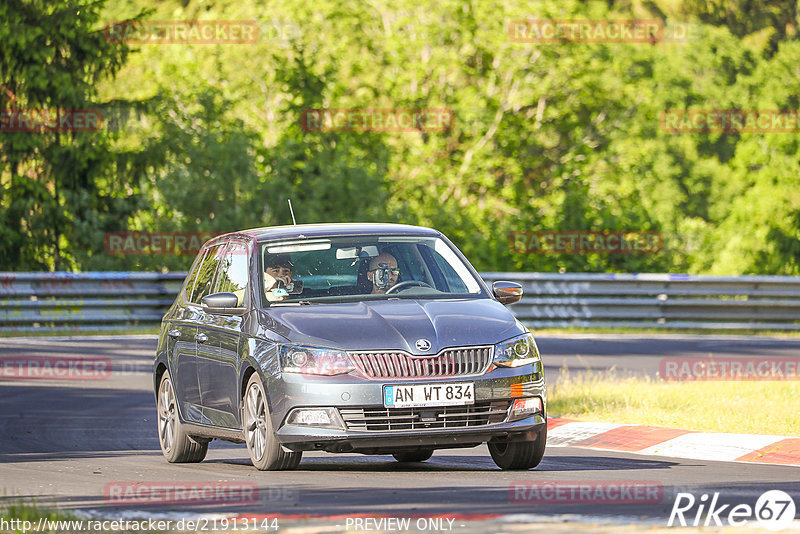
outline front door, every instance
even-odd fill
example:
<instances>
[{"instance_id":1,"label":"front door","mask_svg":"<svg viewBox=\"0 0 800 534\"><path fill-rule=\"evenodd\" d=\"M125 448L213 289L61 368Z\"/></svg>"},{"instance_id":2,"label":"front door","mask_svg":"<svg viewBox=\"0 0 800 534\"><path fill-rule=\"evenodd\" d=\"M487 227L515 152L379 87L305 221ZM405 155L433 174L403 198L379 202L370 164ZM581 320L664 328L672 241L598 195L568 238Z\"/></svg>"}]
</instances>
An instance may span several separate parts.
<instances>
[{"instance_id":1,"label":"front door","mask_svg":"<svg viewBox=\"0 0 800 534\"><path fill-rule=\"evenodd\" d=\"M235 429L241 428L238 411L238 372L241 360L239 348L243 318L238 316L215 314L206 314L200 322L198 336L204 341L198 344L198 362L199 378L204 416L216 426ZM248 308L249 248L245 242L233 239L230 243L221 262L213 292L230 292L239 296L239 305Z\"/></svg>"}]
</instances>

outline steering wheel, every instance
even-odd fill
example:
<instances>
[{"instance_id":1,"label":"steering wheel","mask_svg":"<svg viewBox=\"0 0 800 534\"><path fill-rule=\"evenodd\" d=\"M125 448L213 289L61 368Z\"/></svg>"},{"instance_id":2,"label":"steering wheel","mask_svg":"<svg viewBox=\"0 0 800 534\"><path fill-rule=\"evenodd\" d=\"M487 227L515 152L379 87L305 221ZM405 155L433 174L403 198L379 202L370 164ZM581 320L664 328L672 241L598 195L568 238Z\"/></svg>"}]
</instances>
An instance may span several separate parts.
<instances>
[{"instance_id":1,"label":"steering wheel","mask_svg":"<svg viewBox=\"0 0 800 534\"><path fill-rule=\"evenodd\" d=\"M393 286L386 291L385 294L389 294L400 290L401 288L417 286L430 288L433 289L430 285L425 282L416 280L411 280L407 281L401 282Z\"/></svg>"}]
</instances>

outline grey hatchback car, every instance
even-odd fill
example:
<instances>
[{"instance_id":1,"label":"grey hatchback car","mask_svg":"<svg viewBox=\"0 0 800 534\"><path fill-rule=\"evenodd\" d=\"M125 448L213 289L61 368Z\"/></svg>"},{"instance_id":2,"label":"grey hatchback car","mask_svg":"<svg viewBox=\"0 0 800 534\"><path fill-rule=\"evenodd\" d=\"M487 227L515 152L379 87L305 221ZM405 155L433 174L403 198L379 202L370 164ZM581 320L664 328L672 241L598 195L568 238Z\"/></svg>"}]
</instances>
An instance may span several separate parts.
<instances>
[{"instance_id":1,"label":"grey hatchback car","mask_svg":"<svg viewBox=\"0 0 800 534\"><path fill-rule=\"evenodd\" d=\"M504 306L520 300L523 288L513 282L495 282L490 289L456 247L442 233L429 228L390 224L328 224L270 227L221 235L205 243L193 264L176 299L163 319L153 371L161 449L168 462L202 462L212 438L246 444L253 465L260 470L292 469L299 464L303 451L392 455L400 462L427 461L436 449L473 447L486 442L494 462L502 469L528 469L540 464L546 445L546 388L541 358L533 336Z\"/></svg>"}]
</instances>

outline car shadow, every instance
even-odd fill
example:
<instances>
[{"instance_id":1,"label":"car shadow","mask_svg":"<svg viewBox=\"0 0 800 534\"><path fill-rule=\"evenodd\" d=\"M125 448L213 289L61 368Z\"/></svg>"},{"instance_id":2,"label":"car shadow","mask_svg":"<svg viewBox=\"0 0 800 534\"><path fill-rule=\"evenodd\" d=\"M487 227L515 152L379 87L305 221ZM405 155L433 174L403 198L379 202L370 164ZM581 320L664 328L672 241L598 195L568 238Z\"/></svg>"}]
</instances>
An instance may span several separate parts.
<instances>
[{"instance_id":1,"label":"car shadow","mask_svg":"<svg viewBox=\"0 0 800 534\"><path fill-rule=\"evenodd\" d=\"M427 462L397 462L391 456L379 455L340 455L304 457L300 464L291 472L321 472L328 471L362 473L429 472L470 472L493 471L518 474L545 472L609 471L668 469L676 465L674 461L625 458L599 455L595 456L586 456L546 455L538 467L527 471L503 471L495 465L488 453L474 456L448 455L439 451ZM249 458L225 458L207 459L203 463L207 464L247 466L251 465Z\"/></svg>"}]
</instances>

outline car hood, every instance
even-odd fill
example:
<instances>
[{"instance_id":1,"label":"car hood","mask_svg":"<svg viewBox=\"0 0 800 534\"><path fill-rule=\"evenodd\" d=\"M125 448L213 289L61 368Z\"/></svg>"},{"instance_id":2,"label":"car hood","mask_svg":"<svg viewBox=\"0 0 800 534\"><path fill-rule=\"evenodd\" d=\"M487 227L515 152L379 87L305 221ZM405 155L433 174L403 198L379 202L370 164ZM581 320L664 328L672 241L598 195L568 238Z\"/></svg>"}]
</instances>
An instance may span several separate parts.
<instances>
[{"instance_id":1,"label":"car hood","mask_svg":"<svg viewBox=\"0 0 800 534\"><path fill-rule=\"evenodd\" d=\"M491 299L425 300L402 299L330 304L314 304L306 306L274 306L265 311L269 318L264 326L279 333L292 342L348 350L402 350L415 354L434 354L446 347L493 344L525 332L523 328L502 304ZM415 345L418 339L428 340L432 347L426 351L419 351Z\"/></svg>"}]
</instances>

